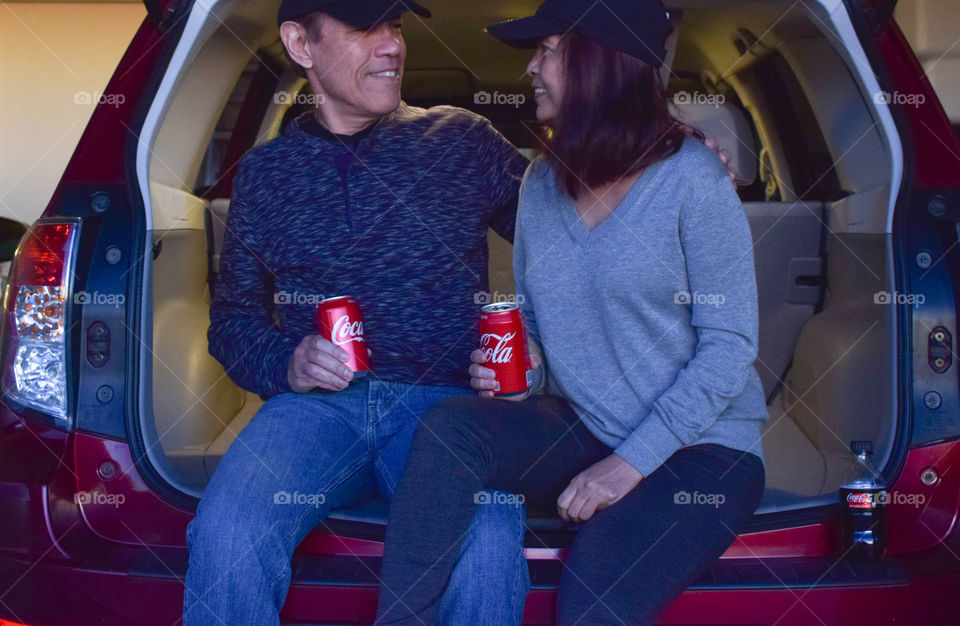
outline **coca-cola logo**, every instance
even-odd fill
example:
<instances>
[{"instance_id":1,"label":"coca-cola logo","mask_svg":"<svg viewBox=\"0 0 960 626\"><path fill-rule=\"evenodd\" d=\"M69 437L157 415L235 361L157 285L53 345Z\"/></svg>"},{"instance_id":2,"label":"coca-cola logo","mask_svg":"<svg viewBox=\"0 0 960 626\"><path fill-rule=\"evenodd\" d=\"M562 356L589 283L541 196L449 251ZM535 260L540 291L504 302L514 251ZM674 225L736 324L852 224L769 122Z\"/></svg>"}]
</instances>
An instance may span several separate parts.
<instances>
[{"instance_id":1,"label":"coca-cola logo","mask_svg":"<svg viewBox=\"0 0 960 626\"><path fill-rule=\"evenodd\" d=\"M342 345L346 343L357 341L358 342L363 342L363 325L362 321L351 322L348 315L344 315L337 320L332 329L331 336L331 341L336 345Z\"/></svg>"},{"instance_id":2,"label":"coca-cola logo","mask_svg":"<svg viewBox=\"0 0 960 626\"><path fill-rule=\"evenodd\" d=\"M866 508L868 509L873 507L873 501L872 494L868 492L852 492L847 495L846 500L850 508Z\"/></svg>"},{"instance_id":3,"label":"coca-cola logo","mask_svg":"<svg viewBox=\"0 0 960 626\"><path fill-rule=\"evenodd\" d=\"M516 336L516 332L503 334L503 336L489 333L481 335L481 350L484 362L501 363L507 363L511 362L513 349L509 344Z\"/></svg>"}]
</instances>

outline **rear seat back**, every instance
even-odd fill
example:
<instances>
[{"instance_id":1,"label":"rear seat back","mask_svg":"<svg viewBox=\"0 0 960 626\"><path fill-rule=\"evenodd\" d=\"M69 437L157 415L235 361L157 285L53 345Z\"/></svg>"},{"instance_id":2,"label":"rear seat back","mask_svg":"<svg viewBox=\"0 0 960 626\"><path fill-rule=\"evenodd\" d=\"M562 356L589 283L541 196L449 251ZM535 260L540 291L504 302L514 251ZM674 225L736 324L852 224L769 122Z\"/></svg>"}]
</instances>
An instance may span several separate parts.
<instances>
[{"instance_id":1,"label":"rear seat back","mask_svg":"<svg viewBox=\"0 0 960 626\"><path fill-rule=\"evenodd\" d=\"M769 403L792 359L794 350L803 327L814 314L822 295L825 266L821 251L823 208L822 203L769 203L749 202L744 204L754 243L753 249L757 282L759 321L759 351L755 365Z\"/></svg>"}]
</instances>

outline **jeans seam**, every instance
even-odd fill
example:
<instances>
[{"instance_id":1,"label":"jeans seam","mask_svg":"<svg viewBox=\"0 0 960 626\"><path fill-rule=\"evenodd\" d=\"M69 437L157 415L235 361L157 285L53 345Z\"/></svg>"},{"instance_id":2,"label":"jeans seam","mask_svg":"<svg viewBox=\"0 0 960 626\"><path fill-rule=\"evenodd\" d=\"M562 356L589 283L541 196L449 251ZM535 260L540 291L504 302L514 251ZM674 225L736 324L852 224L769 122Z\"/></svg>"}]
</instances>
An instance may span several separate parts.
<instances>
[{"instance_id":1,"label":"jeans seam","mask_svg":"<svg viewBox=\"0 0 960 626\"><path fill-rule=\"evenodd\" d=\"M514 598L520 600L518 610L520 614L520 622L522 622L522 616L526 598L530 590L531 584L529 577L529 567L525 556L524 545L524 540L527 528L525 515L524 522L520 527L519 535L520 543L520 563L521 571L517 572L516 581L514 591Z\"/></svg>"},{"instance_id":2,"label":"jeans seam","mask_svg":"<svg viewBox=\"0 0 960 626\"><path fill-rule=\"evenodd\" d=\"M383 462L381 457L378 456L374 463L375 465L380 471L381 476L383 476L387 489L391 493L395 493L398 483L394 478L388 467L387 463Z\"/></svg>"},{"instance_id":3,"label":"jeans seam","mask_svg":"<svg viewBox=\"0 0 960 626\"><path fill-rule=\"evenodd\" d=\"M284 576L284 570L282 565L271 580L269 580L268 586L272 587ZM292 583L293 572L292 571L292 556L291 561L287 562L285 566L290 569L291 583Z\"/></svg>"},{"instance_id":4,"label":"jeans seam","mask_svg":"<svg viewBox=\"0 0 960 626\"><path fill-rule=\"evenodd\" d=\"M371 456L376 447L376 434L380 419L379 409L380 405L380 397L382 385L377 381L373 381L368 389L368 393L364 409L364 441Z\"/></svg>"},{"instance_id":5,"label":"jeans seam","mask_svg":"<svg viewBox=\"0 0 960 626\"><path fill-rule=\"evenodd\" d=\"M334 491L348 480L352 476L363 467L363 465L370 459L367 458L346 467L330 482L326 488L321 490L326 499L327 494ZM307 508L296 518L296 522L288 535L288 539L293 539L293 536L302 525L304 520L310 513L309 508ZM328 517L329 513L324 517L324 521ZM311 528L308 533L314 529Z\"/></svg>"}]
</instances>

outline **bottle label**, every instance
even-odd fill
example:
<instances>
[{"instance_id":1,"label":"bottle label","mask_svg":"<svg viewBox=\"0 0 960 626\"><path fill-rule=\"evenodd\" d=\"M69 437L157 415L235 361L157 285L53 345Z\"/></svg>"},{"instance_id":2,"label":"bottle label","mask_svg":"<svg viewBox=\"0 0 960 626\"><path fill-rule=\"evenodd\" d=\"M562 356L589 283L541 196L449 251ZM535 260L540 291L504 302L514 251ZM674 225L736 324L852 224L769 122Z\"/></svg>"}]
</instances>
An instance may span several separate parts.
<instances>
[{"instance_id":1,"label":"bottle label","mask_svg":"<svg viewBox=\"0 0 960 626\"><path fill-rule=\"evenodd\" d=\"M852 492L847 495L846 499L848 507L852 509L870 509L874 508L874 503L873 494L870 492Z\"/></svg>"}]
</instances>

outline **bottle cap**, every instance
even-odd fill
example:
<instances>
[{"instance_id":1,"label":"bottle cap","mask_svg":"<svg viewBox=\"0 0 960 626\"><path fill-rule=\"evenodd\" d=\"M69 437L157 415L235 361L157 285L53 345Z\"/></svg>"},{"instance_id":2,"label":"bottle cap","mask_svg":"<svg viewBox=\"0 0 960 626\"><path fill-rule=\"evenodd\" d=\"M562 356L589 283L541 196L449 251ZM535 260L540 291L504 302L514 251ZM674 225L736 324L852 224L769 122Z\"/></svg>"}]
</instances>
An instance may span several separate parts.
<instances>
[{"instance_id":1,"label":"bottle cap","mask_svg":"<svg viewBox=\"0 0 960 626\"><path fill-rule=\"evenodd\" d=\"M872 441L864 440L855 440L850 442L850 448L853 454L857 455L864 453L871 456L873 452Z\"/></svg>"}]
</instances>

